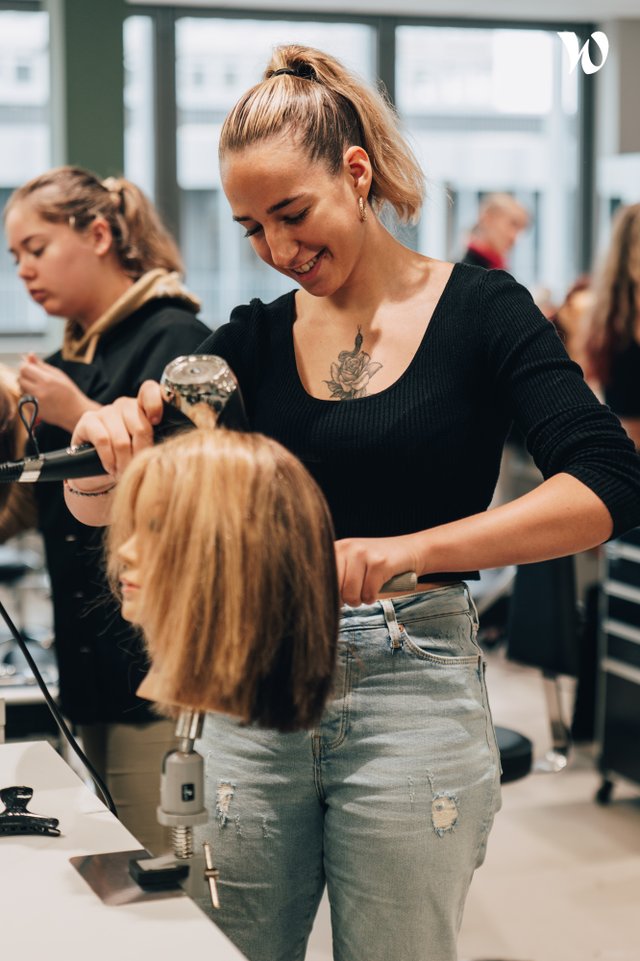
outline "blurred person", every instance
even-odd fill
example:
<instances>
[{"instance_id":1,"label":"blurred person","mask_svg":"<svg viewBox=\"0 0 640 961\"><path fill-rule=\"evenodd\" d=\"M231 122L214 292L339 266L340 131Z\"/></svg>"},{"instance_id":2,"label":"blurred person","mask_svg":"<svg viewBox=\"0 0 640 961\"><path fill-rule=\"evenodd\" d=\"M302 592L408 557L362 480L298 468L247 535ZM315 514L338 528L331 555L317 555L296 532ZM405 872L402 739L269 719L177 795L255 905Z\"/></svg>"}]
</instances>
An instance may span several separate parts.
<instances>
[{"instance_id":1,"label":"blurred person","mask_svg":"<svg viewBox=\"0 0 640 961\"><path fill-rule=\"evenodd\" d=\"M557 309L557 305L553 297L551 289L544 285L539 285L531 290L534 301L542 313L549 319L554 315Z\"/></svg>"},{"instance_id":2,"label":"blurred person","mask_svg":"<svg viewBox=\"0 0 640 961\"><path fill-rule=\"evenodd\" d=\"M614 219L610 244L599 269L595 274L593 290L594 301L588 319L588 333L586 343L586 372L599 386L606 404L617 414L636 447L640 447L640 203L618 209Z\"/></svg>"},{"instance_id":3,"label":"blurred person","mask_svg":"<svg viewBox=\"0 0 640 961\"><path fill-rule=\"evenodd\" d=\"M150 202L134 184L122 178L101 179L87 170L66 166L46 172L13 191L4 210L5 231L19 276L32 299L50 315L66 319L62 347L45 360L28 353L18 371L19 392L36 397L40 418L34 434L41 452L67 447L80 416L123 395L134 396L145 379L159 377L167 363L180 354L190 353L209 331L196 317L200 303L182 286L182 262L175 243ZM51 584L61 709L79 730L85 751L114 796L121 819L144 845L163 844L163 834L155 819L159 763L174 738L170 723L154 716L148 704L134 694L146 672L146 659L140 637L120 616L118 606L110 595L102 561L102 532L77 523L65 507L62 483L14 484L0 516L0 538L3 542L25 528L37 527L42 534Z\"/></svg>"},{"instance_id":4,"label":"blurred person","mask_svg":"<svg viewBox=\"0 0 640 961\"><path fill-rule=\"evenodd\" d=\"M578 363L584 373L586 365L585 346L587 331L587 320L593 301L593 294L590 277L586 275L581 275L574 282L568 290L561 304L549 317L558 332L571 359Z\"/></svg>"},{"instance_id":5,"label":"blurred person","mask_svg":"<svg viewBox=\"0 0 640 961\"><path fill-rule=\"evenodd\" d=\"M506 269L508 265L508 256L519 235L529 224L529 215L526 209L509 193L493 193L484 198L480 204L477 223L472 229L468 241L467 248L461 262L490 269Z\"/></svg>"}]
</instances>

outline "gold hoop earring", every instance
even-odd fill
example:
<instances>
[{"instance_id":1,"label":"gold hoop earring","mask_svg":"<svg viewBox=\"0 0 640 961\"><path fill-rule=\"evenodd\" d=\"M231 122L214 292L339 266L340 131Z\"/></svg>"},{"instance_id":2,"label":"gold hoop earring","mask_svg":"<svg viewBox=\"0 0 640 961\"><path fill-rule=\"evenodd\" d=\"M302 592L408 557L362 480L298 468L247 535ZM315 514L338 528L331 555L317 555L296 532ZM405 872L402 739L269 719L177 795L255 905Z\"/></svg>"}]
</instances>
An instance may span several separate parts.
<instances>
[{"instance_id":1,"label":"gold hoop earring","mask_svg":"<svg viewBox=\"0 0 640 961\"><path fill-rule=\"evenodd\" d=\"M358 198L358 209L361 222L365 222L367 219L367 211L364 199L361 195Z\"/></svg>"}]
</instances>

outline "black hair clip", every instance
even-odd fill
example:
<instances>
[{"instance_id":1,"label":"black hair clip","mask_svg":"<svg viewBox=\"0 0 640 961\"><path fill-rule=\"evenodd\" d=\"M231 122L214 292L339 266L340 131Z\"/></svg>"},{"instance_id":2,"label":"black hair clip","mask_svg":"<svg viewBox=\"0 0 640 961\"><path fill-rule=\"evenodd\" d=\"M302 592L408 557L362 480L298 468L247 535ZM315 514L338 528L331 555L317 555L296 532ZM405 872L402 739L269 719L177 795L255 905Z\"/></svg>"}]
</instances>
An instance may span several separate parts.
<instances>
[{"instance_id":1,"label":"black hair clip","mask_svg":"<svg viewBox=\"0 0 640 961\"><path fill-rule=\"evenodd\" d=\"M31 395L23 395L18 402L18 413L21 421L27 432L30 441L33 446L36 456L40 455L38 443L34 433L34 428L38 415L39 406L36 398ZM27 405L32 405L33 408L30 419L28 421L23 408Z\"/></svg>"},{"instance_id":2,"label":"black hair clip","mask_svg":"<svg viewBox=\"0 0 640 961\"><path fill-rule=\"evenodd\" d=\"M312 65L304 61L300 61L293 67L287 67L278 69L271 74L271 77L286 74L309 80L316 81L318 80L316 72Z\"/></svg>"},{"instance_id":3,"label":"black hair clip","mask_svg":"<svg viewBox=\"0 0 640 961\"><path fill-rule=\"evenodd\" d=\"M0 790L0 798L5 806L5 810L0 813L0 835L34 835L60 836L59 822L58 818L49 818L29 812L26 807L33 795L33 788L26 786L12 786Z\"/></svg>"}]
</instances>

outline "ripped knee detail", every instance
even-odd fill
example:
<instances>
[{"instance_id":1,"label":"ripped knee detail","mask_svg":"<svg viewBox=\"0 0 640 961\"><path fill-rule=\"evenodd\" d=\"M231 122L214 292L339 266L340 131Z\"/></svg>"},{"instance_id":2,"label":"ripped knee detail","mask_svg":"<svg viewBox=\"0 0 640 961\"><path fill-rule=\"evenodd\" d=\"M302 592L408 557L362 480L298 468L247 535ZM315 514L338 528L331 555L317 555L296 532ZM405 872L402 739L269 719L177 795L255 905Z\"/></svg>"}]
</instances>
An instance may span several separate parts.
<instances>
[{"instance_id":1,"label":"ripped knee detail","mask_svg":"<svg viewBox=\"0 0 640 961\"><path fill-rule=\"evenodd\" d=\"M231 803L235 793L236 785L233 781L219 780L216 793L216 817L221 828L224 827L229 819Z\"/></svg>"},{"instance_id":2,"label":"ripped knee detail","mask_svg":"<svg viewBox=\"0 0 640 961\"><path fill-rule=\"evenodd\" d=\"M432 800L431 817L434 830L437 835L441 837L452 831L457 823L459 815L457 800L454 795L444 792L434 795Z\"/></svg>"}]
</instances>

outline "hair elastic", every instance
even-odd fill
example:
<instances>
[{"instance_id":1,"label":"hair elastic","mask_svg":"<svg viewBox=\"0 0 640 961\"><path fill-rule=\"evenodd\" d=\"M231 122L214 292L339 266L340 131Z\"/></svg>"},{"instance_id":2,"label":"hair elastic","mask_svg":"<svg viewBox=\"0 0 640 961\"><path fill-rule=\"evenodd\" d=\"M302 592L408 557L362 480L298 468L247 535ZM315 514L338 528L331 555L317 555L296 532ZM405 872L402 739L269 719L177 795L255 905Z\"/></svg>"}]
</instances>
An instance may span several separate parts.
<instances>
[{"instance_id":1,"label":"hair elastic","mask_svg":"<svg viewBox=\"0 0 640 961\"><path fill-rule=\"evenodd\" d=\"M315 70L309 63L301 62L294 67L286 67L275 70L269 77L273 77L285 74L295 76L300 78L314 81L318 80Z\"/></svg>"}]
</instances>

